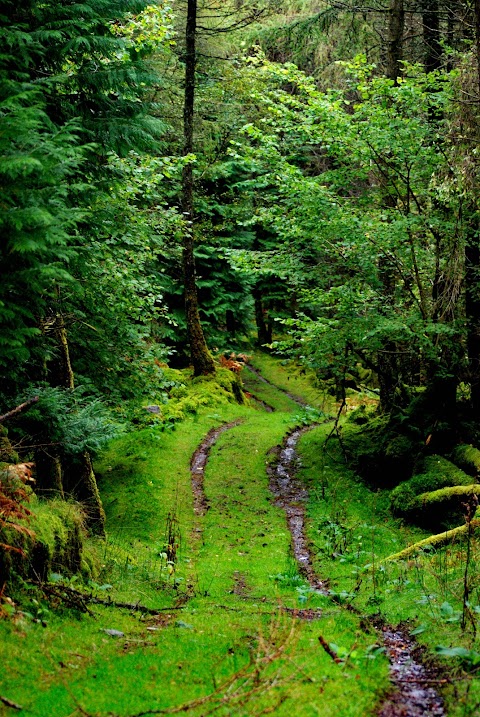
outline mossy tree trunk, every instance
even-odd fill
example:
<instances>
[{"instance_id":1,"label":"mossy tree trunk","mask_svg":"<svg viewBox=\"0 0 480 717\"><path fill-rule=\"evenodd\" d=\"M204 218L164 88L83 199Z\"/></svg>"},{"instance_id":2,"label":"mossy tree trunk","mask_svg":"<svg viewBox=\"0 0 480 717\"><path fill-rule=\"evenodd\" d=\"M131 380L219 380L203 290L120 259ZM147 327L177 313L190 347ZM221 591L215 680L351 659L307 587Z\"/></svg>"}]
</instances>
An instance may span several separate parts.
<instances>
[{"instance_id":1,"label":"mossy tree trunk","mask_svg":"<svg viewBox=\"0 0 480 717\"><path fill-rule=\"evenodd\" d=\"M199 312L194 250L193 166L191 162L187 162L183 170L182 183L182 209L186 222L183 243L183 267L184 275L186 319L191 358L195 376L213 374L215 370L214 362L206 343L200 320ZM195 91L196 43L197 0L188 0L187 6L185 72L184 111L184 154L189 156L193 151L194 111Z\"/></svg>"},{"instance_id":2,"label":"mossy tree trunk","mask_svg":"<svg viewBox=\"0 0 480 717\"><path fill-rule=\"evenodd\" d=\"M479 245L480 239L480 229L478 212L472 209L465 249L465 307L467 323L467 343L472 410L476 418L480 418L480 249Z\"/></svg>"},{"instance_id":3,"label":"mossy tree trunk","mask_svg":"<svg viewBox=\"0 0 480 717\"><path fill-rule=\"evenodd\" d=\"M92 533L103 536L105 533L105 514L101 500L92 464L91 458L89 453L85 451L80 455L71 457L65 462L64 475L65 486L76 498L81 503L86 516L87 526Z\"/></svg>"},{"instance_id":4,"label":"mossy tree trunk","mask_svg":"<svg viewBox=\"0 0 480 717\"><path fill-rule=\"evenodd\" d=\"M49 498L56 496L64 497L63 476L63 472L62 461L58 449L54 446L50 447L40 447L36 449L35 454L36 480L35 492L42 496Z\"/></svg>"},{"instance_id":5,"label":"mossy tree trunk","mask_svg":"<svg viewBox=\"0 0 480 717\"><path fill-rule=\"evenodd\" d=\"M105 515L95 478L89 453L85 451L75 456L65 456L58 446L38 447L35 456L38 492L46 496L70 494L84 504L87 526L94 534L105 535ZM67 330L62 310L60 289L57 287L56 296L57 304L54 318L49 327L55 338L57 354L49 367L49 377L51 385L71 390L75 389L75 380L70 355Z\"/></svg>"},{"instance_id":6,"label":"mossy tree trunk","mask_svg":"<svg viewBox=\"0 0 480 717\"><path fill-rule=\"evenodd\" d=\"M253 289L253 293L256 325L257 329L257 344L261 346L272 343L273 328L271 322L265 321L265 310L263 302L261 289L258 286Z\"/></svg>"}]
</instances>

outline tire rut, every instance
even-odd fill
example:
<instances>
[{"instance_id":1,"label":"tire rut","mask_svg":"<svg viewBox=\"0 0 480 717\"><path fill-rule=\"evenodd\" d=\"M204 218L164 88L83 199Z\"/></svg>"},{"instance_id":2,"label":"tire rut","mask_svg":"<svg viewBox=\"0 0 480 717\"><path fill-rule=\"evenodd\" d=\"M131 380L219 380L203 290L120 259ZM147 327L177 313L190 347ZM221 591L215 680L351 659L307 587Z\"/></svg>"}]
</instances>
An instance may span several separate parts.
<instances>
[{"instance_id":1,"label":"tire rut","mask_svg":"<svg viewBox=\"0 0 480 717\"><path fill-rule=\"evenodd\" d=\"M418 654L421 650L416 643L409 635L407 629L386 625L381 628L375 628L380 632L390 664L390 678L393 688L381 705L377 713L378 717L445 717L443 700L432 685L438 675L423 664ZM312 553L305 532L305 506L308 499L308 491L295 476L299 463L296 447L300 437L319 424L315 424L296 429L287 435L282 445L274 447L271 452L277 455L277 460L267 468L271 490L275 498L275 504L284 510L291 535L293 552L299 567L299 571L306 579L312 588L323 595L329 595L328 581L322 579L314 570Z\"/></svg>"},{"instance_id":2,"label":"tire rut","mask_svg":"<svg viewBox=\"0 0 480 717\"><path fill-rule=\"evenodd\" d=\"M205 494L204 487L204 472L208 459L210 450L222 433L242 423L241 419L224 424L219 427L210 430L195 451L192 457L190 464L191 482L194 501L194 512L196 516L201 516L205 515L209 508L209 502Z\"/></svg>"},{"instance_id":3,"label":"tire rut","mask_svg":"<svg viewBox=\"0 0 480 717\"><path fill-rule=\"evenodd\" d=\"M245 366L246 369L253 373L264 383L274 387L274 388L287 396L293 401L304 408L309 404L303 399L295 395L284 389L279 387L268 380L262 375L258 369L247 363Z\"/></svg>"}]
</instances>

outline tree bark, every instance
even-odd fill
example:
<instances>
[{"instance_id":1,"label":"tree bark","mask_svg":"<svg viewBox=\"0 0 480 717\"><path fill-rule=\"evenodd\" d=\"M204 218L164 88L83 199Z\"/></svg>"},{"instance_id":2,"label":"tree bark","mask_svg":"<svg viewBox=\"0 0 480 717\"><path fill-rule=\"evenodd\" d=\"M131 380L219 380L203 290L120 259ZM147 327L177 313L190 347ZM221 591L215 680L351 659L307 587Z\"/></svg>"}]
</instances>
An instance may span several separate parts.
<instances>
[{"instance_id":1,"label":"tree bark","mask_svg":"<svg viewBox=\"0 0 480 717\"><path fill-rule=\"evenodd\" d=\"M192 362L195 376L211 374L215 372L215 366L205 340L199 314L194 251L193 173L192 162L187 162L183 170L182 183L182 209L187 225L184 232L183 251L183 264L185 291L185 306L188 337ZM197 0L188 0L187 4L185 74L184 111L184 155L190 155L193 150L193 134L195 87Z\"/></svg>"},{"instance_id":2,"label":"tree bark","mask_svg":"<svg viewBox=\"0 0 480 717\"><path fill-rule=\"evenodd\" d=\"M90 454L86 451L80 455L72 457L66 461L64 471L64 478L66 487L81 503L86 516L87 526L92 533L103 536L105 535L105 515L92 464Z\"/></svg>"},{"instance_id":3,"label":"tree bark","mask_svg":"<svg viewBox=\"0 0 480 717\"><path fill-rule=\"evenodd\" d=\"M35 451L36 482L35 491L37 494L47 498L58 497L64 498L63 481L63 472L61 459L57 447L53 446L47 449L39 448Z\"/></svg>"},{"instance_id":4,"label":"tree bark","mask_svg":"<svg viewBox=\"0 0 480 717\"><path fill-rule=\"evenodd\" d=\"M425 0L422 12L424 46L425 54L425 68L427 72L431 72L439 68L441 63L442 51L440 40L439 5L438 0Z\"/></svg>"},{"instance_id":5,"label":"tree bark","mask_svg":"<svg viewBox=\"0 0 480 717\"><path fill-rule=\"evenodd\" d=\"M479 215L473 210L469 225L469 229L466 241L465 252L465 306L467 325L467 345L471 394L471 405L476 418L480 418L480 249L479 245L480 237Z\"/></svg>"},{"instance_id":6,"label":"tree bark","mask_svg":"<svg viewBox=\"0 0 480 717\"><path fill-rule=\"evenodd\" d=\"M401 62L403 58L403 40L405 16L404 9L404 0L391 0L389 10L388 38L387 43L387 60L386 75L396 83L398 78L401 73Z\"/></svg>"},{"instance_id":7,"label":"tree bark","mask_svg":"<svg viewBox=\"0 0 480 717\"><path fill-rule=\"evenodd\" d=\"M258 286L253 289L255 316L257 331L257 344L261 346L272 343L272 338L273 328L271 322L265 322L264 309L262 298L262 292Z\"/></svg>"}]
</instances>

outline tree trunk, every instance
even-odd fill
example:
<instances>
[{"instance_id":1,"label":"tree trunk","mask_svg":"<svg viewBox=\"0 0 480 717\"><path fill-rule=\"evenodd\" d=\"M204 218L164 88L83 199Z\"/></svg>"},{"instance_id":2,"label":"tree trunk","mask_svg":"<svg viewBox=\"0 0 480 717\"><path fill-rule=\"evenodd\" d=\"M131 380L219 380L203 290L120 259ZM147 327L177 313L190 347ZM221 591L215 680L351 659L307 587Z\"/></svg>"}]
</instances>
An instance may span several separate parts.
<instances>
[{"instance_id":1,"label":"tree trunk","mask_svg":"<svg viewBox=\"0 0 480 717\"><path fill-rule=\"evenodd\" d=\"M467 325L467 345L471 394L471 403L474 414L477 420L480 416L480 249L479 245L480 237L480 230L478 213L473 210L469 226L465 249L465 306Z\"/></svg>"},{"instance_id":2,"label":"tree trunk","mask_svg":"<svg viewBox=\"0 0 480 717\"><path fill-rule=\"evenodd\" d=\"M441 63L442 51L440 40L439 5L438 0L425 0L422 12L424 46L425 56L425 68L427 72L431 72L439 68Z\"/></svg>"},{"instance_id":3,"label":"tree trunk","mask_svg":"<svg viewBox=\"0 0 480 717\"><path fill-rule=\"evenodd\" d=\"M54 362L53 371L54 377L53 384L74 390L74 376L71 363L66 329L63 315L60 310L55 316L54 325L54 332L57 344L58 351L58 355Z\"/></svg>"},{"instance_id":4,"label":"tree trunk","mask_svg":"<svg viewBox=\"0 0 480 717\"><path fill-rule=\"evenodd\" d=\"M103 536L105 535L105 515L97 485L89 453L86 451L80 455L69 458L66 462L64 471L65 483L68 489L77 499L81 503L86 516L87 526L92 533Z\"/></svg>"},{"instance_id":5,"label":"tree trunk","mask_svg":"<svg viewBox=\"0 0 480 717\"><path fill-rule=\"evenodd\" d=\"M63 497L65 492L71 493L75 498L84 504L87 526L94 534L105 535L105 515L96 482L89 453L85 452L75 456L66 456L54 446L47 449L39 448L36 453L36 461L37 483L40 493L51 495L56 494ZM57 345L58 354L49 371L51 385L71 390L75 388L74 372L71 364L67 331L61 306L61 299L60 288L56 287L57 303L58 304L53 324L53 330Z\"/></svg>"},{"instance_id":6,"label":"tree trunk","mask_svg":"<svg viewBox=\"0 0 480 717\"><path fill-rule=\"evenodd\" d=\"M35 457L36 479L35 492L39 495L46 498L59 497L64 498L62 462L57 448L53 446L46 449L42 448L38 448L35 452Z\"/></svg>"},{"instance_id":7,"label":"tree trunk","mask_svg":"<svg viewBox=\"0 0 480 717\"><path fill-rule=\"evenodd\" d=\"M386 75L396 83L398 78L401 73L401 62L403 58L403 45L404 23L405 18L404 9L404 0L391 0L389 10L389 22L388 29Z\"/></svg>"},{"instance_id":8,"label":"tree trunk","mask_svg":"<svg viewBox=\"0 0 480 717\"><path fill-rule=\"evenodd\" d=\"M183 247L183 263L185 290L185 303L187 330L191 356L195 376L215 373L215 366L207 346L200 321L199 312L194 253L194 234L193 227L194 223L193 202L193 170L191 162L187 162L183 170L182 183L182 209L187 225L185 229ZM188 0L186 28L185 88L184 99L184 155L190 155L193 150L193 130L195 93L196 33L197 0Z\"/></svg>"},{"instance_id":9,"label":"tree trunk","mask_svg":"<svg viewBox=\"0 0 480 717\"><path fill-rule=\"evenodd\" d=\"M272 341L272 330L273 328L271 322L265 322L264 308L262 300L262 292L258 286L253 289L255 316L257 331L257 343L260 347L266 344L270 344Z\"/></svg>"}]
</instances>

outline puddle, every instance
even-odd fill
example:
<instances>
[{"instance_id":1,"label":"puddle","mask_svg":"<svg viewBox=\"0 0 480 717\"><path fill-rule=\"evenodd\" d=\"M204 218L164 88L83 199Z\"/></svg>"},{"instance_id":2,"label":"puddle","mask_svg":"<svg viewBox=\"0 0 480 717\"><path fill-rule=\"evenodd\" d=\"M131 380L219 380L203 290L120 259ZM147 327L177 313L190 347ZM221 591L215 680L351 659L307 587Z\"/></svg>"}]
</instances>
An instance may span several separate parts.
<instances>
[{"instance_id":1,"label":"puddle","mask_svg":"<svg viewBox=\"0 0 480 717\"><path fill-rule=\"evenodd\" d=\"M390 662L390 677L395 689L381 706L378 717L445 717L443 701L432 684L438 681L438 674L424 666L414 657L419 648L403 629L386 626L383 630L384 643Z\"/></svg>"},{"instance_id":2,"label":"puddle","mask_svg":"<svg viewBox=\"0 0 480 717\"><path fill-rule=\"evenodd\" d=\"M415 655L420 649L402 628L382 627L383 642L390 662L390 673L393 689L381 707L377 717L445 717L442 699L432 685L438 681L438 676L422 664ZM296 448L298 441L303 434L315 427L309 426L294 430L285 440L283 446L276 448L278 459L268 470L271 491L275 497L275 504L284 510L291 535L293 551L298 565L300 574L304 576L312 588L325 595L329 594L327 582L319 577L314 571L311 551L305 535L305 505L308 499L308 490L294 477L299 464ZM297 616L309 619L315 619L315 615L303 616L299 610Z\"/></svg>"}]
</instances>

